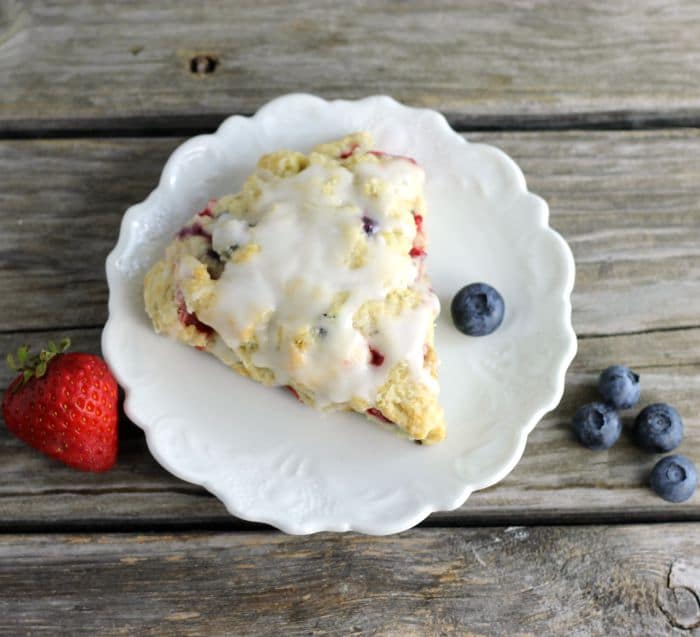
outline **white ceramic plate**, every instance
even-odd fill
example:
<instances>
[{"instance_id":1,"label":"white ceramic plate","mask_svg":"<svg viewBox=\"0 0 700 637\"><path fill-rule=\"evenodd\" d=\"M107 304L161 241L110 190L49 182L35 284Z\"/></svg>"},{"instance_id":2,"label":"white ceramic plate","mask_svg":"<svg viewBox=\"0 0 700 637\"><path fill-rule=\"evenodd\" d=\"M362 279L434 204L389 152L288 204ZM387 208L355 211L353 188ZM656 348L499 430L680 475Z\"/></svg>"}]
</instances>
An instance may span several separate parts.
<instances>
[{"instance_id":1,"label":"white ceramic plate","mask_svg":"<svg viewBox=\"0 0 700 637\"><path fill-rule=\"evenodd\" d=\"M195 137L182 144L168 160L156 190L125 213L118 243L108 258L109 318L103 334L103 353L126 393L125 413L145 431L151 453L173 475L208 488L237 517L271 524L291 534L327 530L385 534L409 529L432 512L460 507L472 491L497 483L513 469L523 452L527 435L546 412L554 408L561 398L566 370L575 353L576 339L571 324L570 296L574 278L574 262L566 242L548 226L548 205L527 191L522 171L504 153L487 145L467 143L434 111L406 107L385 96L330 103L314 96L294 94L271 101L253 117L230 117L213 134ZM229 371L213 357L154 334L143 308L142 281L145 271L158 258L176 230L211 197L237 191L261 154L284 147L306 151L316 144L359 130L371 131L378 149L415 158L427 171L428 270L443 307L436 331L442 393L448 427L448 440L433 446L418 446L357 415L345 413L323 415L297 402L287 391L262 387ZM502 326L489 337L471 338L457 332L450 319L449 302L460 286L482 280L498 288L507 303Z\"/></svg>"}]
</instances>

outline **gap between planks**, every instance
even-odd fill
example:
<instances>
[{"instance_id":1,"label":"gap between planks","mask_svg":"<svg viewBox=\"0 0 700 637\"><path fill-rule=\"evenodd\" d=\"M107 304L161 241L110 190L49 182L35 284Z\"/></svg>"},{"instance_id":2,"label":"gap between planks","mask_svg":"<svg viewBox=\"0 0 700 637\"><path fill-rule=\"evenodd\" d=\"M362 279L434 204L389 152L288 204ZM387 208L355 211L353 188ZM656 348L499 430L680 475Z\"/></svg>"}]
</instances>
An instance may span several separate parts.
<instances>
[{"instance_id":1,"label":"gap between planks","mask_svg":"<svg viewBox=\"0 0 700 637\"><path fill-rule=\"evenodd\" d=\"M573 113L548 117L466 116L443 113L451 127L458 133L500 133L594 131L646 131L689 128L700 128L700 112L676 115L669 113ZM64 122L16 122L11 129L0 128L0 141L19 140L83 139L192 137L197 135L214 133L223 121L231 116L251 117L256 113L250 112L237 113L233 112L211 116L128 118L106 127L89 119Z\"/></svg>"},{"instance_id":2,"label":"gap between planks","mask_svg":"<svg viewBox=\"0 0 700 637\"><path fill-rule=\"evenodd\" d=\"M91 523L69 521L33 523L3 523L0 527L0 538L7 535L32 534L53 535L107 533L120 535L170 533L184 534L199 533L243 533L250 532L289 535L272 526L258 522L246 520L231 516L227 518L205 520L200 522L189 520L137 520L126 522L120 519L106 519ZM555 527L577 528L595 526L617 527L638 525L651 526L670 524L700 524L700 513L680 511L676 514L672 511L660 516L658 511L618 512L612 511L604 516L598 512L577 514L575 519L568 516L555 515L529 518L520 516L515 520L509 515L477 516L467 519L453 519L438 512L411 528L436 530L494 528L526 528ZM364 535L354 531L329 533L336 536ZM209 493L193 494L213 498ZM407 531L388 535L395 537ZM328 534L324 531L310 535ZM365 537L382 537L368 535Z\"/></svg>"},{"instance_id":3,"label":"gap between planks","mask_svg":"<svg viewBox=\"0 0 700 637\"><path fill-rule=\"evenodd\" d=\"M389 93L404 103L441 110L456 126L496 130L511 127L695 126L700 118L700 95L696 79L698 47L698 2L646 0L612 3L601 0L567 3L545 0L536 2L444 3L355 0L341 3L298 2L290 13L286 2L245 0L203 8L194 4L152 3L69 2L65 0L39 0L31 3L5 2L0 13L0 88L3 94L0 129L9 132L117 128L144 129L212 126L230 112L249 113L278 95L304 90L328 98L358 98L358 86L364 94ZM202 55L217 62L202 73L192 63Z\"/></svg>"}]
</instances>

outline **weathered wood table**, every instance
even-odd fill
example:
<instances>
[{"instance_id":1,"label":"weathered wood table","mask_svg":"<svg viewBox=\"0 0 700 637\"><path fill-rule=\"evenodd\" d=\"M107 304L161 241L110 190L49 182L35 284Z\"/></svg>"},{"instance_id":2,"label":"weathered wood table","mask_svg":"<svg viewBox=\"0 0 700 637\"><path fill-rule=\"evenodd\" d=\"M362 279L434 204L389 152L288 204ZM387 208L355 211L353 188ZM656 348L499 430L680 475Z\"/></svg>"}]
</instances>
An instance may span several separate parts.
<instances>
[{"instance_id":1,"label":"weathered wood table","mask_svg":"<svg viewBox=\"0 0 700 637\"><path fill-rule=\"evenodd\" d=\"M700 463L700 132L700 4L692 0L556 2L246 2L229 3L0 0L0 351L68 334L80 349L98 352L107 299L103 261L116 240L121 214L154 187L165 158L186 136L211 130L229 113L252 113L270 98L291 91L313 92L328 98L387 93L409 104L439 108L467 138L499 145L520 163L532 189L550 202L552 223L570 243L578 263L573 318L580 342L563 401L533 432L521 463L500 485L473 495L460 510L433 515L415 530L384 538L327 534L297 538L231 518L205 490L170 477L150 456L140 429L123 420L118 465L106 475L79 474L41 457L0 428L0 632L4 635L297 635L318 634L445 635L700 635L700 494L676 506L656 498L644 485L655 458L636 449L625 435L610 452L591 453L574 443L568 423L576 406L593 398L596 374L609 363L624 362L643 374L643 402L662 400L675 404L685 419L686 435L680 451ZM0 388L12 377L3 369Z\"/></svg>"}]
</instances>

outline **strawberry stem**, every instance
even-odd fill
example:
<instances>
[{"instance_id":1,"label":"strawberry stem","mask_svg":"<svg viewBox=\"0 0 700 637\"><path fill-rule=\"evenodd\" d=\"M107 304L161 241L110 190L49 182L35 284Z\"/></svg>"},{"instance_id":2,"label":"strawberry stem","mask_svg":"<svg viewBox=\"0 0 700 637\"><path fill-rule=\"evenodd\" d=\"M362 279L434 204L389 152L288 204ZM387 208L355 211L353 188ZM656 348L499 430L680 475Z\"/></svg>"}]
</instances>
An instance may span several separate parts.
<instances>
[{"instance_id":1,"label":"strawberry stem","mask_svg":"<svg viewBox=\"0 0 700 637\"><path fill-rule=\"evenodd\" d=\"M22 382L16 385L15 391L27 384L33 377L40 378L46 374L48 363L56 356L65 352L69 349L71 343L70 339L66 337L57 344L53 341L49 341L46 349L42 349L36 356L30 356L30 347L26 345L20 346L14 356L11 352L7 356L7 364L9 368L21 374L22 378Z\"/></svg>"}]
</instances>

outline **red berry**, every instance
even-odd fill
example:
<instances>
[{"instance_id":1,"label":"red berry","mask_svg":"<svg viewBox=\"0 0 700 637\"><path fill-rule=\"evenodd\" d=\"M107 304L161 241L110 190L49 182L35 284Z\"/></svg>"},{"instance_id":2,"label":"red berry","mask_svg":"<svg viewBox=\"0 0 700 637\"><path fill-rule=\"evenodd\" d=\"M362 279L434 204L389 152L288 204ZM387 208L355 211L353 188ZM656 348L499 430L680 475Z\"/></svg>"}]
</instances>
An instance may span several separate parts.
<instances>
[{"instance_id":1,"label":"red berry","mask_svg":"<svg viewBox=\"0 0 700 637\"><path fill-rule=\"evenodd\" d=\"M391 424L395 424L392 421L385 417L383 413L378 409L374 407L367 409L366 413L383 422Z\"/></svg>"},{"instance_id":2,"label":"red berry","mask_svg":"<svg viewBox=\"0 0 700 637\"><path fill-rule=\"evenodd\" d=\"M301 399L298 393L292 386L288 385L286 385L286 390L287 388L297 400L301 402Z\"/></svg>"},{"instance_id":3,"label":"red berry","mask_svg":"<svg viewBox=\"0 0 700 637\"><path fill-rule=\"evenodd\" d=\"M359 144L357 143L353 143L349 148L349 149L341 153L339 156L340 159L345 159L351 156L359 146Z\"/></svg>"},{"instance_id":4,"label":"red berry","mask_svg":"<svg viewBox=\"0 0 700 637\"><path fill-rule=\"evenodd\" d=\"M370 358L370 364L374 366L381 366L383 363L385 358L383 354L382 354L377 350L369 346Z\"/></svg>"},{"instance_id":5,"label":"red berry","mask_svg":"<svg viewBox=\"0 0 700 637\"><path fill-rule=\"evenodd\" d=\"M197 216L205 217L209 217L213 218L214 216L212 209L217 204L217 198L213 198L208 201L207 205L204 209L197 213Z\"/></svg>"},{"instance_id":6,"label":"red berry","mask_svg":"<svg viewBox=\"0 0 700 637\"><path fill-rule=\"evenodd\" d=\"M115 464L118 445L117 383L103 360L97 356L81 353L53 354L48 362L45 373L39 377L31 375L26 383L22 373L16 378L5 393L2 403L2 414L8 429L25 443L50 457L78 470L91 471L106 471Z\"/></svg>"},{"instance_id":7,"label":"red berry","mask_svg":"<svg viewBox=\"0 0 700 637\"><path fill-rule=\"evenodd\" d=\"M211 327L201 322L195 313L188 312L184 298L184 297L180 291L179 290L177 296L178 306L177 308L179 321L185 326L194 326L197 331L208 336L212 335L215 330Z\"/></svg>"},{"instance_id":8,"label":"red berry","mask_svg":"<svg viewBox=\"0 0 700 637\"><path fill-rule=\"evenodd\" d=\"M413 245L413 246L408 254L413 258L421 257L426 254L423 246L424 241L423 234L423 217L420 215L413 212L413 216L416 229L416 234Z\"/></svg>"},{"instance_id":9,"label":"red berry","mask_svg":"<svg viewBox=\"0 0 700 637\"><path fill-rule=\"evenodd\" d=\"M211 240L212 236L200 223L196 222L194 224L185 227L180 230L176 235L177 238L182 239L193 236L201 236L206 239ZM199 216L204 216L201 212Z\"/></svg>"}]
</instances>

